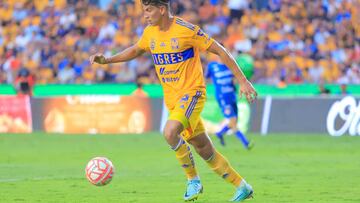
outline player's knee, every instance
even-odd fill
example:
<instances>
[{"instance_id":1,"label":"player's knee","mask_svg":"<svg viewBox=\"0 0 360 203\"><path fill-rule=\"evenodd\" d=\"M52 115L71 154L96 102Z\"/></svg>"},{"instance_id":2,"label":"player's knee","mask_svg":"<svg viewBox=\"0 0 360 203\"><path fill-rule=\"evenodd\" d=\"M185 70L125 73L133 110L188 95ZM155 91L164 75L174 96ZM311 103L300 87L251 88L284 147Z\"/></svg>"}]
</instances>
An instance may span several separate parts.
<instances>
[{"instance_id":1,"label":"player's knee","mask_svg":"<svg viewBox=\"0 0 360 203\"><path fill-rule=\"evenodd\" d=\"M182 132L179 132L180 130L177 126L173 125L167 125L164 130L164 136L166 140L170 141L174 141L178 140L179 134Z\"/></svg>"},{"instance_id":2,"label":"player's knee","mask_svg":"<svg viewBox=\"0 0 360 203\"><path fill-rule=\"evenodd\" d=\"M229 121L228 126L233 130L237 128L237 122L236 118L233 118L229 119Z\"/></svg>"},{"instance_id":3,"label":"player's knee","mask_svg":"<svg viewBox=\"0 0 360 203\"><path fill-rule=\"evenodd\" d=\"M235 130L233 129L237 127L236 124L230 123L229 123L228 125L230 129Z\"/></svg>"},{"instance_id":4,"label":"player's knee","mask_svg":"<svg viewBox=\"0 0 360 203\"><path fill-rule=\"evenodd\" d=\"M172 139L174 132L173 134L173 129L169 128L165 128L164 131L164 133L163 133L166 140L171 140L171 137Z\"/></svg>"}]
</instances>

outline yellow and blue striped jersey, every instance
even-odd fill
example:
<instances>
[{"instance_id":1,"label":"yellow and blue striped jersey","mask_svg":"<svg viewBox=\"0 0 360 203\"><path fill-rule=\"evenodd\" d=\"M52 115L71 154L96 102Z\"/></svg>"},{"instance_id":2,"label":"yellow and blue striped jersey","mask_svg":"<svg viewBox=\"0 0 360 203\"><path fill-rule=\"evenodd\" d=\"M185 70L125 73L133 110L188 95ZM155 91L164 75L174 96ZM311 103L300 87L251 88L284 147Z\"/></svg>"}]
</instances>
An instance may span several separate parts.
<instances>
[{"instance_id":1,"label":"yellow and blue striped jersey","mask_svg":"<svg viewBox=\"0 0 360 203\"><path fill-rule=\"evenodd\" d=\"M170 28L166 31L160 31L159 26L149 26L145 28L144 32L137 45L142 49L151 53L158 77L163 88L165 102L168 108L172 109L176 103L186 92L200 90L205 92L205 80L203 75L203 71L200 58L200 51L205 51L212 43L214 41L197 26L187 22L175 16Z\"/></svg>"}]
</instances>

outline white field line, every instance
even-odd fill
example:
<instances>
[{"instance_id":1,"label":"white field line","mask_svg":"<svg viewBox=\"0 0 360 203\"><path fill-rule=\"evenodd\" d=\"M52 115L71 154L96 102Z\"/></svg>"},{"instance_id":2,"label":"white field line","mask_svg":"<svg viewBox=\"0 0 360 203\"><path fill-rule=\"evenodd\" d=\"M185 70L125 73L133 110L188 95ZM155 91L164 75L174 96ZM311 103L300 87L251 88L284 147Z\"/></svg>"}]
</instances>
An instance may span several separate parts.
<instances>
[{"instance_id":1,"label":"white field line","mask_svg":"<svg viewBox=\"0 0 360 203\"><path fill-rule=\"evenodd\" d=\"M54 180L71 179L83 179L79 177L63 176L59 176L61 177L41 177L21 178L7 178L1 179L0 177L0 183L18 182L27 181L33 181L50 180Z\"/></svg>"}]
</instances>

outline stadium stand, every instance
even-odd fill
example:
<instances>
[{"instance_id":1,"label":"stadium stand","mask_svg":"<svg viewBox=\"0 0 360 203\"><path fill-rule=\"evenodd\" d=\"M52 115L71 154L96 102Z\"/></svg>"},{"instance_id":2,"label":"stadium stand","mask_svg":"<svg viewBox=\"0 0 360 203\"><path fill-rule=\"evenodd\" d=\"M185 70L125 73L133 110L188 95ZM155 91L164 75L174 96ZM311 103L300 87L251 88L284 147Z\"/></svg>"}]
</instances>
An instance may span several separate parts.
<instances>
[{"instance_id":1,"label":"stadium stand","mask_svg":"<svg viewBox=\"0 0 360 203\"><path fill-rule=\"evenodd\" d=\"M300 0L296 1L286 0L229 0L189 1L172 0L173 13L195 24L201 25L204 31L223 43L236 57L243 52L254 57L255 74L252 80L256 83L274 85L309 83L321 84L325 83L350 84L360 84L360 0L326 0L312 1ZM127 63L104 66L96 65L90 66L88 56L96 51L103 51L109 56L136 42L145 26L140 1L124 0L19 0L15 1L0 1L0 83L17 85L19 73L29 72L33 84L52 84L134 83L140 81L145 84L158 82L150 57L146 55ZM204 68L210 58L204 55Z\"/></svg>"}]
</instances>

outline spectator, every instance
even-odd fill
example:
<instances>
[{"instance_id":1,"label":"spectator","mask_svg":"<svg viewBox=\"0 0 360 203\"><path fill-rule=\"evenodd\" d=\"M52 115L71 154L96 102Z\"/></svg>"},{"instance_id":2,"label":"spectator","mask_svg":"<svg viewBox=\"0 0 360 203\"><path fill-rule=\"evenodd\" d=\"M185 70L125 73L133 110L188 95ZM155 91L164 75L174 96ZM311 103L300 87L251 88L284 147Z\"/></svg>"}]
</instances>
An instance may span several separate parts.
<instances>
[{"instance_id":1,"label":"spectator","mask_svg":"<svg viewBox=\"0 0 360 203\"><path fill-rule=\"evenodd\" d=\"M18 94L21 95L32 95L32 87L34 84L34 80L32 75L31 75L29 70L25 68L21 68L19 71L17 76L15 80L15 88Z\"/></svg>"},{"instance_id":2,"label":"spectator","mask_svg":"<svg viewBox=\"0 0 360 203\"><path fill-rule=\"evenodd\" d=\"M248 9L249 8L249 4L247 0L229 0L228 3L228 7L230 10L230 19L233 20L235 19L240 20L241 18L244 14L244 10Z\"/></svg>"},{"instance_id":3,"label":"spectator","mask_svg":"<svg viewBox=\"0 0 360 203\"><path fill-rule=\"evenodd\" d=\"M314 66L310 67L309 72L309 78L310 82L315 83L321 83L319 82L323 81L324 68L319 62L320 61L315 61L315 62Z\"/></svg>"},{"instance_id":4,"label":"spectator","mask_svg":"<svg viewBox=\"0 0 360 203\"><path fill-rule=\"evenodd\" d=\"M74 83L75 75L75 70L73 68L73 64L67 64L64 68L60 69L60 70L58 74L58 79L59 83L63 84L67 84Z\"/></svg>"},{"instance_id":5,"label":"spectator","mask_svg":"<svg viewBox=\"0 0 360 203\"><path fill-rule=\"evenodd\" d=\"M319 86L319 91L320 95L327 95L331 93L329 89L325 87L323 83L322 82Z\"/></svg>"},{"instance_id":6,"label":"spectator","mask_svg":"<svg viewBox=\"0 0 360 203\"><path fill-rule=\"evenodd\" d=\"M139 76L136 80L136 90L131 94L138 97L148 97L148 95L143 89L143 82Z\"/></svg>"}]
</instances>

